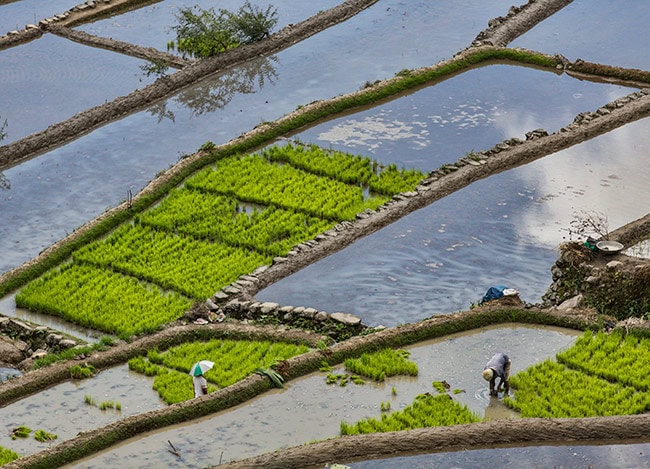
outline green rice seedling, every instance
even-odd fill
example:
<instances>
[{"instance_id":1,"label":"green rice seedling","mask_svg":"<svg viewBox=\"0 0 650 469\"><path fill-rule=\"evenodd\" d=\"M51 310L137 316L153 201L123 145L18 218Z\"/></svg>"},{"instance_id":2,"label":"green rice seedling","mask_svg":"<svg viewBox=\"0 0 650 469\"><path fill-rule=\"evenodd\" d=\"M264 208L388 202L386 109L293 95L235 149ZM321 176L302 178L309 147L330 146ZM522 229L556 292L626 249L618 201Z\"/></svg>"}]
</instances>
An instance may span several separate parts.
<instances>
[{"instance_id":1,"label":"green rice seedling","mask_svg":"<svg viewBox=\"0 0 650 469\"><path fill-rule=\"evenodd\" d=\"M84 400L87 405L96 406L96 401L89 395L85 395L84 398Z\"/></svg>"},{"instance_id":2,"label":"green rice seedling","mask_svg":"<svg viewBox=\"0 0 650 469\"><path fill-rule=\"evenodd\" d=\"M95 375L97 371L95 367L89 364L83 365L74 365L69 368L70 376L74 379L86 379L91 377Z\"/></svg>"},{"instance_id":3,"label":"green rice seedling","mask_svg":"<svg viewBox=\"0 0 650 469\"><path fill-rule=\"evenodd\" d=\"M139 356L131 359L128 362L129 369L136 371L147 376L154 376L158 375L160 371L163 367L153 364L143 357Z\"/></svg>"},{"instance_id":4,"label":"green rice seedling","mask_svg":"<svg viewBox=\"0 0 650 469\"><path fill-rule=\"evenodd\" d=\"M454 389L453 392L454 395L462 393L463 393L467 392L463 389Z\"/></svg>"},{"instance_id":5,"label":"green rice seedling","mask_svg":"<svg viewBox=\"0 0 650 469\"><path fill-rule=\"evenodd\" d=\"M347 359L344 363L346 370L364 376L368 377L376 381L384 381L387 376L404 375L417 376L418 372L417 364L408 360L409 352L402 350L384 349L377 352L364 354L358 358Z\"/></svg>"},{"instance_id":6,"label":"green rice seedling","mask_svg":"<svg viewBox=\"0 0 650 469\"><path fill-rule=\"evenodd\" d=\"M328 373L332 371L332 366L327 363L326 361L322 361L321 364L321 368L320 366L319 371Z\"/></svg>"},{"instance_id":7,"label":"green rice seedling","mask_svg":"<svg viewBox=\"0 0 650 469\"><path fill-rule=\"evenodd\" d=\"M120 411L121 411L121 405L119 402L111 401L103 401L98 406L100 410L104 410L113 409Z\"/></svg>"},{"instance_id":8,"label":"green rice seedling","mask_svg":"<svg viewBox=\"0 0 650 469\"><path fill-rule=\"evenodd\" d=\"M434 426L448 426L481 421L480 417L471 412L467 407L453 400L448 394L432 395L427 393L417 396L412 404L400 411L382 415L379 419L371 418L361 420L353 425L341 422L340 427L341 435L347 435L395 431Z\"/></svg>"},{"instance_id":9,"label":"green rice seedling","mask_svg":"<svg viewBox=\"0 0 650 469\"><path fill-rule=\"evenodd\" d=\"M20 426L15 428L14 428L11 433L11 437L13 441L14 440L18 438L27 438L32 431L29 427L25 426Z\"/></svg>"},{"instance_id":10,"label":"green rice seedling","mask_svg":"<svg viewBox=\"0 0 650 469\"><path fill-rule=\"evenodd\" d=\"M645 392L650 391L650 339L617 333L607 334L600 332L596 334L587 331L572 347L557 354L557 358L559 362L571 368L614 382L633 387L640 391Z\"/></svg>"},{"instance_id":11,"label":"green rice seedling","mask_svg":"<svg viewBox=\"0 0 650 469\"><path fill-rule=\"evenodd\" d=\"M393 385L391 392L392 396L396 396L397 395L397 391L395 387Z\"/></svg>"},{"instance_id":12,"label":"green rice seedling","mask_svg":"<svg viewBox=\"0 0 650 469\"><path fill-rule=\"evenodd\" d=\"M432 384L434 388L435 389L440 393L445 393L450 389L450 385L445 381L434 381Z\"/></svg>"},{"instance_id":13,"label":"green rice seedling","mask_svg":"<svg viewBox=\"0 0 650 469\"><path fill-rule=\"evenodd\" d=\"M364 385L365 383L365 382L361 377L354 375L353 374L350 378L351 381L355 384L360 385Z\"/></svg>"},{"instance_id":14,"label":"green rice seedling","mask_svg":"<svg viewBox=\"0 0 650 469\"><path fill-rule=\"evenodd\" d=\"M192 365L202 359L208 359L216 363L215 367L205 374L207 380L221 387L226 387L239 381L254 372L258 368L272 368L273 364L309 351L308 346L281 342L256 341L213 340L208 342L199 342L187 343L171 348L163 353L163 362L164 366L183 372L188 373Z\"/></svg>"},{"instance_id":15,"label":"green rice seedling","mask_svg":"<svg viewBox=\"0 0 650 469\"><path fill-rule=\"evenodd\" d=\"M596 416L635 414L642 413L650 409L650 394L638 392L635 388L615 383L578 371L570 369L561 364L547 360L510 377L511 384L515 392L514 397L506 397L503 403L522 413L522 417L543 417L547 418L562 417L574 418Z\"/></svg>"},{"instance_id":16,"label":"green rice seedling","mask_svg":"<svg viewBox=\"0 0 650 469\"><path fill-rule=\"evenodd\" d=\"M331 373L327 375L326 382L328 384L337 384L344 375Z\"/></svg>"},{"instance_id":17,"label":"green rice seedling","mask_svg":"<svg viewBox=\"0 0 650 469\"><path fill-rule=\"evenodd\" d=\"M9 449L0 446L0 466L4 465L17 459L21 456L20 455Z\"/></svg>"},{"instance_id":18,"label":"green rice seedling","mask_svg":"<svg viewBox=\"0 0 650 469\"><path fill-rule=\"evenodd\" d=\"M389 401L385 401L380 404L380 409L383 413L384 412L390 411L391 407L391 403Z\"/></svg>"},{"instance_id":19,"label":"green rice seedling","mask_svg":"<svg viewBox=\"0 0 650 469\"><path fill-rule=\"evenodd\" d=\"M58 438L56 434L45 431L46 430L39 429L34 433L34 437L37 441L41 442L52 441Z\"/></svg>"},{"instance_id":20,"label":"green rice seedling","mask_svg":"<svg viewBox=\"0 0 650 469\"><path fill-rule=\"evenodd\" d=\"M115 334L127 339L133 334L152 332L162 325L180 317L191 305L191 301L177 293L163 290L136 277L126 276L110 270L74 262L51 271L23 287L16 296L16 303L21 307L58 316L83 326Z\"/></svg>"}]
</instances>

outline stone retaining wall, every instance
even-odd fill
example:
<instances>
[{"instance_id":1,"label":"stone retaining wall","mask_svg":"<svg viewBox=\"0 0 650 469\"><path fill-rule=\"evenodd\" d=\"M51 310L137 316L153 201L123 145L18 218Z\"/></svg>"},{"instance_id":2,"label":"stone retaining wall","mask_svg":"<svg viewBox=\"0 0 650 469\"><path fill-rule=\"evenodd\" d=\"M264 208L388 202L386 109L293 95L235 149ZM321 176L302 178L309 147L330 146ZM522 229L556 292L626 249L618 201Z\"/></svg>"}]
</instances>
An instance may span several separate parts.
<instances>
[{"instance_id":1,"label":"stone retaining wall","mask_svg":"<svg viewBox=\"0 0 650 469\"><path fill-rule=\"evenodd\" d=\"M31 324L25 321L0 316L0 335L5 337L0 345L0 365L5 364L16 366L21 370L31 365L32 360L53 352L57 352L74 347L81 342L44 326Z\"/></svg>"}]
</instances>

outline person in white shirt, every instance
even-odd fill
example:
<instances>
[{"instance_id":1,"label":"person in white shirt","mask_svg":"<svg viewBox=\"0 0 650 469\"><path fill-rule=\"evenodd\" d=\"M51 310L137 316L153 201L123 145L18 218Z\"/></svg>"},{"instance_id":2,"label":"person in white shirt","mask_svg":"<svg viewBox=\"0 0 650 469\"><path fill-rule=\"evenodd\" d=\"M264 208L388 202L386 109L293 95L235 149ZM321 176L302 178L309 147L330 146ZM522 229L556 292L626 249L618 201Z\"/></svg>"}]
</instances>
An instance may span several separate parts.
<instances>
[{"instance_id":1,"label":"person in white shirt","mask_svg":"<svg viewBox=\"0 0 650 469\"><path fill-rule=\"evenodd\" d=\"M202 374L193 377L193 381L194 395L195 398L204 395L208 393L207 385L207 381Z\"/></svg>"}]
</instances>

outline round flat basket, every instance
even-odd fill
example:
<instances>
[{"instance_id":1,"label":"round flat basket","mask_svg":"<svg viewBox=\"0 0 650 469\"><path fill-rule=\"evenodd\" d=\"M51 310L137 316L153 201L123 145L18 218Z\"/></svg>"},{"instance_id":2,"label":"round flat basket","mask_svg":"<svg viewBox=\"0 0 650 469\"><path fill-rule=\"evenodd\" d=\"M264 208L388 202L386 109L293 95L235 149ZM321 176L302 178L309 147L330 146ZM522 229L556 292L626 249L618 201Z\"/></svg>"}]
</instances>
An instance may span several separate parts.
<instances>
[{"instance_id":1,"label":"round flat basket","mask_svg":"<svg viewBox=\"0 0 650 469\"><path fill-rule=\"evenodd\" d=\"M621 243L614 241L601 241L596 244L597 249L606 254L615 254L620 252L624 247Z\"/></svg>"}]
</instances>

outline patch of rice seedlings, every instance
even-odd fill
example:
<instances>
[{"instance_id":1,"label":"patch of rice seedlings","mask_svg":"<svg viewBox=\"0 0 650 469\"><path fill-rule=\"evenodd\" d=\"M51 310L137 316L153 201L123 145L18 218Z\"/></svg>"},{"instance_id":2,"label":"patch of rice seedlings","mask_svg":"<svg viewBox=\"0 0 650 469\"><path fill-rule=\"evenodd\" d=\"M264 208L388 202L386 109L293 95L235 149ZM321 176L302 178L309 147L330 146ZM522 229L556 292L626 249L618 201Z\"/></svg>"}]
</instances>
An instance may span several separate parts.
<instances>
[{"instance_id":1,"label":"patch of rice seedlings","mask_svg":"<svg viewBox=\"0 0 650 469\"><path fill-rule=\"evenodd\" d=\"M385 381L386 377L401 375L417 376L418 372L417 364L409 360L409 352L402 350L396 350L388 348L372 353L366 353L357 358L346 359L344 363L346 370L369 378L380 382Z\"/></svg>"},{"instance_id":2,"label":"patch of rice seedlings","mask_svg":"<svg viewBox=\"0 0 650 469\"><path fill-rule=\"evenodd\" d=\"M9 449L0 446L0 466L4 465L17 459L21 456L20 455Z\"/></svg>"},{"instance_id":3,"label":"patch of rice seedlings","mask_svg":"<svg viewBox=\"0 0 650 469\"><path fill-rule=\"evenodd\" d=\"M387 414L382 414L380 418L363 419L354 424L349 424L342 420L340 426L341 435L363 434L395 431L436 426L448 426L482 421L480 417L470 411L468 407L455 401L447 394L433 395L426 393L416 397L413 403L402 410Z\"/></svg>"},{"instance_id":4,"label":"patch of rice seedlings","mask_svg":"<svg viewBox=\"0 0 650 469\"><path fill-rule=\"evenodd\" d=\"M56 434L45 431L46 430L39 429L34 433L34 437L37 441L42 442L52 441L58 438Z\"/></svg>"},{"instance_id":5,"label":"patch of rice seedlings","mask_svg":"<svg viewBox=\"0 0 650 469\"><path fill-rule=\"evenodd\" d=\"M23 425L15 428L12 430L11 435L12 440L14 440L18 438L27 438L32 431L29 427Z\"/></svg>"}]
</instances>

